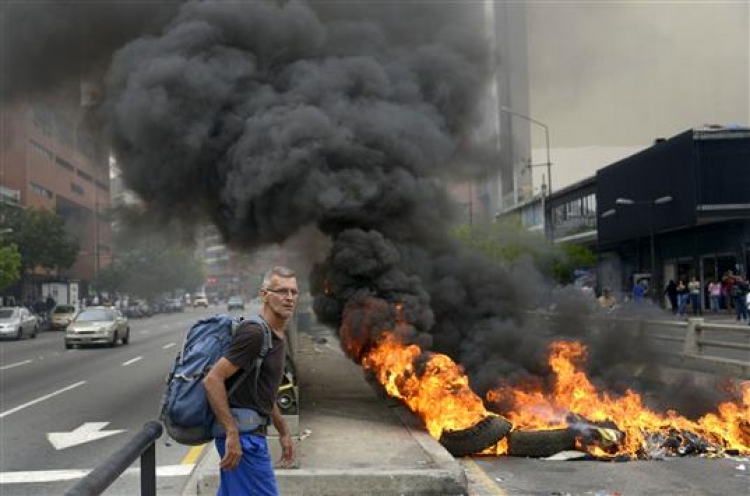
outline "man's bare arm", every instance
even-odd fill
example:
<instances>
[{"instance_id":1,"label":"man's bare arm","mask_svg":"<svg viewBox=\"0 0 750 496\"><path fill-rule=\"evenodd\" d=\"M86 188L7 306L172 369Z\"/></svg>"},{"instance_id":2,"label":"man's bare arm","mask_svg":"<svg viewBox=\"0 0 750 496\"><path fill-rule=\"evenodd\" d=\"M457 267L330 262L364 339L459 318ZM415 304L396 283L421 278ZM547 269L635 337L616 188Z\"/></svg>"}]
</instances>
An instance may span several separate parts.
<instances>
[{"instance_id":1,"label":"man's bare arm","mask_svg":"<svg viewBox=\"0 0 750 496\"><path fill-rule=\"evenodd\" d=\"M295 458L294 447L289 431L279 409L277 404L274 402L272 413L272 419L274 426L279 434L279 441L282 448L282 456L280 461L281 467L287 467L293 463Z\"/></svg>"},{"instance_id":2,"label":"man's bare arm","mask_svg":"<svg viewBox=\"0 0 750 496\"><path fill-rule=\"evenodd\" d=\"M220 463L222 469L233 469L237 467L242 455L239 439L239 430L230 409L225 381L240 369L222 356L211 369L202 382L210 405L219 423L224 427L226 434L225 454Z\"/></svg>"}]
</instances>

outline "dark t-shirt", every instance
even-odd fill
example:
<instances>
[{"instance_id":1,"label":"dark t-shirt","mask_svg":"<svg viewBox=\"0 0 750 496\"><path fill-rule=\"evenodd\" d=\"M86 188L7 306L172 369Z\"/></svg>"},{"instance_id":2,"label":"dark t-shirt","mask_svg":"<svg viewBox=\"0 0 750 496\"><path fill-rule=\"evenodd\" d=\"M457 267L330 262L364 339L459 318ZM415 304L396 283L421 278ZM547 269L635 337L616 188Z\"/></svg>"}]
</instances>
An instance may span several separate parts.
<instances>
[{"instance_id":1,"label":"dark t-shirt","mask_svg":"<svg viewBox=\"0 0 750 496\"><path fill-rule=\"evenodd\" d=\"M263 361L260 375L258 379L257 404L252 393L255 371L251 370L244 380L245 384L238 387L229 398L230 407L237 408L252 408L262 415L270 416L276 397L277 392L283 377L286 341L272 331L272 339L271 348ZM225 356L231 363L241 369L226 381L226 387L228 391L244 370L249 370L260 351L263 340L263 332L260 326L248 323L239 327Z\"/></svg>"}]
</instances>

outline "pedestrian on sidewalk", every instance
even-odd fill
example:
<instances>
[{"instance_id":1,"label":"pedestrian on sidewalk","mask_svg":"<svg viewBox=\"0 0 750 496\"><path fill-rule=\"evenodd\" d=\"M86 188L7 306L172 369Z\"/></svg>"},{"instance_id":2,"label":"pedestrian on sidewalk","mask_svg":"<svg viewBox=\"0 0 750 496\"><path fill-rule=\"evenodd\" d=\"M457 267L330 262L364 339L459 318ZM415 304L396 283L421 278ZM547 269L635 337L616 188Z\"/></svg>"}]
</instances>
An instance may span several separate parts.
<instances>
[{"instance_id":1,"label":"pedestrian on sidewalk","mask_svg":"<svg viewBox=\"0 0 750 496\"><path fill-rule=\"evenodd\" d=\"M750 289L746 280L741 276L736 276L733 288L734 299L737 312L737 321L748 320L748 314L746 302L746 296Z\"/></svg>"},{"instance_id":2,"label":"pedestrian on sidewalk","mask_svg":"<svg viewBox=\"0 0 750 496\"><path fill-rule=\"evenodd\" d=\"M708 288L709 296L713 313L718 314L720 310L720 301L722 293L722 288L721 284L718 280L714 280L709 283Z\"/></svg>"},{"instance_id":3,"label":"pedestrian on sidewalk","mask_svg":"<svg viewBox=\"0 0 750 496\"><path fill-rule=\"evenodd\" d=\"M229 350L209 372L203 382L208 399L224 434L216 437L215 444L221 458L219 496L251 495L278 496L278 491L266 437L267 420L270 416L278 433L282 451L281 465L286 467L294 461L294 448L290 434L276 402L276 393L282 381L286 351L285 329L294 312L299 296L295 272L285 267L274 267L265 274L259 293L262 304L260 316L268 323L272 330L272 345L263 361L256 389L253 374L248 374L244 380L248 384L236 388L230 398L226 393L242 370L249 370L260 353L263 340L263 331L260 326L254 324L240 326L232 340ZM266 421L258 426L253 425L244 430L240 430L236 417L250 417L257 415Z\"/></svg>"},{"instance_id":4,"label":"pedestrian on sidewalk","mask_svg":"<svg viewBox=\"0 0 750 496\"><path fill-rule=\"evenodd\" d=\"M677 314L678 310L677 285L674 280L670 279L664 291L664 293L667 297L670 303L671 310L673 314Z\"/></svg>"},{"instance_id":5,"label":"pedestrian on sidewalk","mask_svg":"<svg viewBox=\"0 0 750 496\"><path fill-rule=\"evenodd\" d=\"M688 287L690 298L691 303L692 311L694 315L702 315L701 300L700 302L701 292L701 285L696 277L692 277L690 282L688 283Z\"/></svg>"},{"instance_id":6,"label":"pedestrian on sidewalk","mask_svg":"<svg viewBox=\"0 0 750 496\"><path fill-rule=\"evenodd\" d=\"M689 291L687 287L682 279L680 279L677 285L678 312L679 316L684 316L686 312L686 308L689 297Z\"/></svg>"}]
</instances>

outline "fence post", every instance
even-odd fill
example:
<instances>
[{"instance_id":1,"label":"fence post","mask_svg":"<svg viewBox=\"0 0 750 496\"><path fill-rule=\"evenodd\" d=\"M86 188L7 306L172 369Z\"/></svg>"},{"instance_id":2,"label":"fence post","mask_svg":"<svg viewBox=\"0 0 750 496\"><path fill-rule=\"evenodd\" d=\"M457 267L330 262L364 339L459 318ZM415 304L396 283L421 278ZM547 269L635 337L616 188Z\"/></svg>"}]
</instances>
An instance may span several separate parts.
<instances>
[{"instance_id":1,"label":"fence post","mask_svg":"<svg viewBox=\"0 0 750 496\"><path fill-rule=\"evenodd\" d=\"M683 350L683 354L694 356L700 355L701 347L700 341L701 339L704 321L704 318L688 318L687 326Z\"/></svg>"},{"instance_id":2,"label":"fence post","mask_svg":"<svg viewBox=\"0 0 750 496\"><path fill-rule=\"evenodd\" d=\"M142 453L140 463L141 471L141 496L156 496L156 446L154 442Z\"/></svg>"}]
</instances>

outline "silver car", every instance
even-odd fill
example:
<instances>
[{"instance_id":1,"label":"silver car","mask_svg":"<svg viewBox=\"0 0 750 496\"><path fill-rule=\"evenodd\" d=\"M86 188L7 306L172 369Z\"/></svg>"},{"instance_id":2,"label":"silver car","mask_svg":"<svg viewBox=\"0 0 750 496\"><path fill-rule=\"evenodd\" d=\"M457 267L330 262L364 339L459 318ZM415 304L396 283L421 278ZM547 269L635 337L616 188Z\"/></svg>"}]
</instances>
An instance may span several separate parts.
<instances>
[{"instance_id":1,"label":"silver car","mask_svg":"<svg viewBox=\"0 0 750 496\"><path fill-rule=\"evenodd\" d=\"M35 339L39 331L39 323L37 317L27 309L22 307L2 307L0 310L0 337L7 337L20 339L24 336L29 336Z\"/></svg>"},{"instance_id":2,"label":"silver car","mask_svg":"<svg viewBox=\"0 0 750 496\"><path fill-rule=\"evenodd\" d=\"M96 344L104 344L114 348L119 340L126 346L129 342L130 327L128 319L120 313L118 309L110 307L97 306L87 308L79 312L75 318L68 326L65 332L65 348L70 349L73 345Z\"/></svg>"}]
</instances>

